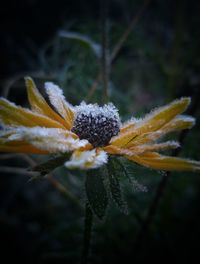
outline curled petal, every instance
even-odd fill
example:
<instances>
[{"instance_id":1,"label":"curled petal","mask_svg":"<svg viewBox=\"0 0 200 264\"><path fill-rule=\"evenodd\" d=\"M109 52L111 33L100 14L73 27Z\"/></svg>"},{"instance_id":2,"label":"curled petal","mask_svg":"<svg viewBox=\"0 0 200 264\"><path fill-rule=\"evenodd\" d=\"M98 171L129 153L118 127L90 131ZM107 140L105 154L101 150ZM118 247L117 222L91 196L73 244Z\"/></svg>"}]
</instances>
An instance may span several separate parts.
<instances>
[{"instance_id":1,"label":"curled petal","mask_svg":"<svg viewBox=\"0 0 200 264\"><path fill-rule=\"evenodd\" d=\"M76 168L85 169L92 169L97 168L101 166L106 163L107 163L107 154L105 151L96 149L92 149L94 150L86 151L82 151L78 150L73 153L71 159L65 163L65 166L68 168L72 169Z\"/></svg>"},{"instance_id":2,"label":"curled petal","mask_svg":"<svg viewBox=\"0 0 200 264\"><path fill-rule=\"evenodd\" d=\"M37 88L33 80L29 77L25 77L25 82L27 90L28 98L30 105L33 111L46 116L59 122L68 129L69 128L67 123L50 107L46 101Z\"/></svg>"},{"instance_id":3,"label":"curled petal","mask_svg":"<svg viewBox=\"0 0 200 264\"><path fill-rule=\"evenodd\" d=\"M56 121L46 116L33 112L28 109L23 108L14 104L3 98L0 98L0 120L4 125L21 126L33 127L36 126L48 127L59 128L65 128L63 125Z\"/></svg>"},{"instance_id":4,"label":"curled petal","mask_svg":"<svg viewBox=\"0 0 200 264\"><path fill-rule=\"evenodd\" d=\"M143 155L139 155L127 156L128 159L134 161L139 164L153 169L169 171L200 171L200 162L188 159L185 159L167 156L161 155L157 153L153 152L148 152L150 153L146 153Z\"/></svg>"},{"instance_id":5,"label":"curled petal","mask_svg":"<svg viewBox=\"0 0 200 264\"><path fill-rule=\"evenodd\" d=\"M63 91L56 85L50 82L46 82L45 84L45 88L46 92L48 95L51 103L62 117L64 118L68 125L68 129L70 129L72 128L75 116L75 112L72 106L66 100L63 94Z\"/></svg>"},{"instance_id":6,"label":"curled petal","mask_svg":"<svg viewBox=\"0 0 200 264\"><path fill-rule=\"evenodd\" d=\"M75 150L84 147L88 144L88 140L79 140L76 135L69 131L66 131L62 129L50 128L43 128L39 127L29 128L21 127L13 130L11 134L7 137L6 142L19 141L24 141L38 149L46 151L49 153L62 153Z\"/></svg>"},{"instance_id":7,"label":"curled petal","mask_svg":"<svg viewBox=\"0 0 200 264\"><path fill-rule=\"evenodd\" d=\"M149 114L142 120L136 123L133 127L133 129L129 129L126 133L121 133L117 136L112 139L111 142L112 145L121 146L127 146L134 141L137 141L138 137L139 136L148 133L156 131L160 129L169 122L175 117L180 114L186 110L190 102L190 98L181 98L181 99L173 101L173 102L163 107L158 108L153 111Z\"/></svg>"}]
</instances>

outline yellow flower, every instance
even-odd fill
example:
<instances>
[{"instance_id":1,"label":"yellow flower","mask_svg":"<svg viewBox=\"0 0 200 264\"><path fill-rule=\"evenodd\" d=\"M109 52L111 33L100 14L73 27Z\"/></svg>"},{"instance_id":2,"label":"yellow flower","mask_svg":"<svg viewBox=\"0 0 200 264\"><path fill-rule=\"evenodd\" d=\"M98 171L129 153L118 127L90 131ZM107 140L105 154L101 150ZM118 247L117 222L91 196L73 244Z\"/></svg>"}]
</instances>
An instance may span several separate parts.
<instances>
[{"instance_id":1,"label":"yellow flower","mask_svg":"<svg viewBox=\"0 0 200 264\"><path fill-rule=\"evenodd\" d=\"M179 147L179 143L175 141L169 141L162 143L157 141L170 132L191 128L195 122L194 118L186 115L181 115L187 108L190 102L190 98L182 98L171 103L163 107L158 108L150 113L143 119L137 119L133 118L125 123L121 124L118 111L111 102L103 106L83 103L75 107L66 102L65 98L61 89L56 85L49 82L45 83L45 89L52 107L47 102L39 92L31 78L25 78L29 103L32 109L30 110L16 105L3 98L0 99L0 118L3 128L0 132L0 152L14 152L38 154L61 153L72 152L71 159L65 162L65 166L69 168L80 168L84 169L97 168L108 162L108 154L123 156L130 160L147 167L160 170L195 171L200 171L200 162L191 160L161 155L157 151L175 148Z\"/></svg>"}]
</instances>

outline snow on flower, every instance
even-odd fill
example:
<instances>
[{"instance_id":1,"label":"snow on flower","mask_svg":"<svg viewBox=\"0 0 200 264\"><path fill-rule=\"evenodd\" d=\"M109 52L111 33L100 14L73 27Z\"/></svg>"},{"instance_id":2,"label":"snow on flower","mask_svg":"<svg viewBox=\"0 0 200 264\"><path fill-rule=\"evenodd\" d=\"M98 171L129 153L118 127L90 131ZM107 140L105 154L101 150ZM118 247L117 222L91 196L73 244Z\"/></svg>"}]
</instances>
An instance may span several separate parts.
<instances>
[{"instance_id":1,"label":"snow on flower","mask_svg":"<svg viewBox=\"0 0 200 264\"><path fill-rule=\"evenodd\" d=\"M121 123L117 108L111 103L100 106L97 104L87 104L83 102L78 106L73 106L67 102L61 89L56 85L50 82L45 82L45 90L52 106L50 106L41 94L33 81L30 77L26 77L25 79L30 109L23 108L12 103L4 98L0 98L0 121L3 128L0 132L0 152L13 152L39 154L46 155L50 153L72 153L70 160L66 161L64 165L68 168L92 169L100 167L108 162L108 155L120 155L145 167L161 170L194 171L200 171L200 162L191 160L167 156L158 153L158 151L180 147L179 142L173 141L159 142L163 137L169 133L185 129L189 129L196 123L193 117L182 114L187 108L190 103L190 98L184 97L174 101L167 105L156 109L142 119L137 119L133 117L124 123Z\"/></svg>"}]
</instances>

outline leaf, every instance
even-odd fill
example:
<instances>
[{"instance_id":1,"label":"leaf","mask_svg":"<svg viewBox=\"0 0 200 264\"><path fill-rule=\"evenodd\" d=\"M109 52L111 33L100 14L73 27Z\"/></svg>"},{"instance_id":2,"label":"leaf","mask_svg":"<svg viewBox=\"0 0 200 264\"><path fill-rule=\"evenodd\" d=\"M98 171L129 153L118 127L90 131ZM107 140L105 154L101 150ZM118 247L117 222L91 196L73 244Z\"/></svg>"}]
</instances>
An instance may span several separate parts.
<instances>
[{"instance_id":1,"label":"leaf","mask_svg":"<svg viewBox=\"0 0 200 264\"><path fill-rule=\"evenodd\" d=\"M87 197L91 208L95 215L100 219L102 219L105 215L106 210L108 203L108 198L106 190L103 182L103 178L100 169L96 170L89 170L87 173L86 180L85 184Z\"/></svg>"},{"instance_id":2,"label":"leaf","mask_svg":"<svg viewBox=\"0 0 200 264\"><path fill-rule=\"evenodd\" d=\"M29 167L29 171L39 172L40 174L40 176L44 176L50 173L50 172L63 165L63 164L70 156L70 154L68 153L63 155L62 155L55 158L49 160L43 163L37 165L30 168Z\"/></svg>"},{"instance_id":3,"label":"leaf","mask_svg":"<svg viewBox=\"0 0 200 264\"><path fill-rule=\"evenodd\" d=\"M87 45L87 46L91 48L97 57L100 58L102 53L102 50L100 45L92 40L87 36L83 34L76 32L71 32L62 30L59 32L59 36L70 39L78 40L80 42Z\"/></svg>"},{"instance_id":4,"label":"leaf","mask_svg":"<svg viewBox=\"0 0 200 264\"><path fill-rule=\"evenodd\" d=\"M128 180L132 187L134 191L141 192L146 192L148 191L147 187L142 184L141 184L133 177L133 173L131 170L131 172L127 170L126 166L118 159L118 161L116 161L121 168L122 171L124 175Z\"/></svg>"},{"instance_id":5,"label":"leaf","mask_svg":"<svg viewBox=\"0 0 200 264\"><path fill-rule=\"evenodd\" d=\"M124 213L124 214L128 214L128 207L126 202L123 197L120 184L118 177L119 169L115 168L114 164L112 160L110 160L107 167L108 168L109 184L112 198L118 207L119 207L120 211Z\"/></svg>"}]
</instances>

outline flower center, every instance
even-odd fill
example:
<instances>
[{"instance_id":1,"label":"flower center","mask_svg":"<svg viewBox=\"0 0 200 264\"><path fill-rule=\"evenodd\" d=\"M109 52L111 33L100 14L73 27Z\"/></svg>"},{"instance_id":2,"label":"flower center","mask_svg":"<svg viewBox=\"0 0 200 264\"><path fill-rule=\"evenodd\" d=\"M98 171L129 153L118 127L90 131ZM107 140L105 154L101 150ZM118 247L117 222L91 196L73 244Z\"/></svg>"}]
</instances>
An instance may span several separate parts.
<instances>
[{"instance_id":1,"label":"flower center","mask_svg":"<svg viewBox=\"0 0 200 264\"><path fill-rule=\"evenodd\" d=\"M81 105L76 107L76 113L77 113L72 130L72 132L76 133L80 139L86 139L95 147L99 147L106 146L109 142L111 138L119 133L120 127L120 121L118 111L112 103L107 104L101 107L96 104L88 104L88 105L83 102Z\"/></svg>"}]
</instances>

